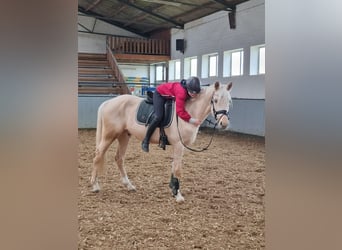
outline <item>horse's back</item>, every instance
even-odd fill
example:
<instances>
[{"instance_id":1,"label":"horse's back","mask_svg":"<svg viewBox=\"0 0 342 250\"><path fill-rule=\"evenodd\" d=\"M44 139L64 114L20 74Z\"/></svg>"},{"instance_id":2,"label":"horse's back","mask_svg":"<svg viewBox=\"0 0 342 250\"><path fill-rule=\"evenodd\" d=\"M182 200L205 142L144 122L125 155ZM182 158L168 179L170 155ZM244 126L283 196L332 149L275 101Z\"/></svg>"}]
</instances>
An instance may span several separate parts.
<instances>
[{"instance_id":1,"label":"horse's back","mask_svg":"<svg viewBox=\"0 0 342 250\"><path fill-rule=\"evenodd\" d=\"M111 128L116 131L120 131L127 128L127 124L132 123L134 120L131 114L135 114L138 107L143 98L132 95L124 94L126 95L121 95L108 100L103 103L99 108L99 112L103 119L104 124L108 129Z\"/></svg>"},{"instance_id":2,"label":"horse's back","mask_svg":"<svg viewBox=\"0 0 342 250\"><path fill-rule=\"evenodd\" d=\"M135 107L141 102L142 98L137 96L126 94L125 94L113 98L106 101L101 105L103 106L102 108L105 112L106 110L111 112L116 111L121 111L125 110L129 108Z\"/></svg>"}]
</instances>

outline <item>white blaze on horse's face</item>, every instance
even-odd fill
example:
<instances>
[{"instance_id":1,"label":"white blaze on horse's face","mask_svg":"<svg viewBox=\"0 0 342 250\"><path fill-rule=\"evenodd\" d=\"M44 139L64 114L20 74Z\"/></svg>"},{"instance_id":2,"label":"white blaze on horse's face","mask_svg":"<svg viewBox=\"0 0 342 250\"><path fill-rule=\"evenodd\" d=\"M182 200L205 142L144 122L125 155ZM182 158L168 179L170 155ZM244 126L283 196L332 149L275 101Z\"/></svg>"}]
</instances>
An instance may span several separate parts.
<instances>
[{"instance_id":1,"label":"white blaze on horse's face","mask_svg":"<svg viewBox=\"0 0 342 250\"><path fill-rule=\"evenodd\" d=\"M220 84L219 82L215 82L215 90L214 94L212 98L213 104L212 102L213 107L212 108L212 114L215 118L218 123L219 126L224 129L224 128L228 127L229 123L228 114L230 105L232 104L232 99L230 93L230 91L232 87L232 81L228 84Z\"/></svg>"}]
</instances>

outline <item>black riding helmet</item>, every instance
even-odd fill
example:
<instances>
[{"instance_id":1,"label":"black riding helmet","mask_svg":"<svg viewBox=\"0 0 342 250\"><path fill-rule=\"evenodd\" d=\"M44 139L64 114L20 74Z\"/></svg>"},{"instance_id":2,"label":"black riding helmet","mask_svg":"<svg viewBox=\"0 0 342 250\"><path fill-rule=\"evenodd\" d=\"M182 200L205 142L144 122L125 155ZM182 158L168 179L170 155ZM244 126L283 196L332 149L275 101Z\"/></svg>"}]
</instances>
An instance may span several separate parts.
<instances>
[{"instance_id":1,"label":"black riding helmet","mask_svg":"<svg viewBox=\"0 0 342 250\"><path fill-rule=\"evenodd\" d=\"M185 87L188 91L188 92L192 93L196 93L196 94L200 93L201 89L200 85L200 81L198 77L190 77L190 78L186 80Z\"/></svg>"}]
</instances>

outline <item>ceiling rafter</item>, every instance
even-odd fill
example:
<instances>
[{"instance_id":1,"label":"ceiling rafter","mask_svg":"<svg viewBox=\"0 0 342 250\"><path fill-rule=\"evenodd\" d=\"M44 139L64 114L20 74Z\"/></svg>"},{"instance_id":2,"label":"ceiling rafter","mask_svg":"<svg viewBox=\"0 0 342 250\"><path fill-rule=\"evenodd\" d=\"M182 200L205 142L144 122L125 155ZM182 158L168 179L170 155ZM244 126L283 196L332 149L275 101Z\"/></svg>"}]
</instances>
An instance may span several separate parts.
<instances>
[{"instance_id":1,"label":"ceiling rafter","mask_svg":"<svg viewBox=\"0 0 342 250\"><path fill-rule=\"evenodd\" d=\"M198 6L188 11L178 15L172 17L175 19L180 19L184 16L185 16L189 13L194 13L192 12L200 11L202 9L208 8L215 9L210 5L214 4L209 2L209 3L204 4L200 6L199 5L195 5ZM152 31L154 30L152 29L150 30L146 30L147 34L148 33ZM162 30L162 29L163 28L159 29Z\"/></svg>"},{"instance_id":2,"label":"ceiling rafter","mask_svg":"<svg viewBox=\"0 0 342 250\"><path fill-rule=\"evenodd\" d=\"M139 31L138 30L127 27L123 27L125 26L121 23L116 21L113 21L113 19L108 18L104 16L98 14L92 11L86 11L81 7L79 5L78 10L79 12L86 14L86 15L91 17L96 18L105 22L113 25L118 27L129 31L136 34L144 37L148 37L146 34L142 33Z\"/></svg>"},{"instance_id":3,"label":"ceiling rafter","mask_svg":"<svg viewBox=\"0 0 342 250\"><path fill-rule=\"evenodd\" d=\"M128 6L123 4L124 5L119 6L121 7L119 8L109 15L110 18L113 18L118 14L123 11L127 8L128 8Z\"/></svg>"},{"instance_id":4,"label":"ceiling rafter","mask_svg":"<svg viewBox=\"0 0 342 250\"><path fill-rule=\"evenodd\" d=\"M84 29L89 33L92 33L92 31L80 23L78 21L78 25L82 27Z\"/></svg>"},{"instance_id":5,"label":"ceiling rafter","mask_svg":"<svg viewBox=\"0 0 342 250\"><path fill-rule=\"evenodd\" d=\"M227 8L228 9L232 10L236 10L236 5L230 4L229 5L226 1L222 0L213 0L216 2L221 4Z\"/></svg>"},{"instance_id":6,"label":"ceiling rafter","mask_svg":"<svg viewBox=\"0 0 342 250\"><path fill-rule=\"evenodd\" d=\"M133 19L131 20L124 25L125 27L135 23L138 21L139 21L144 19L150 14L146 13L143 15L139 14L131 18ZM153 11L157 11L159 9L163 7L164 6L159 6L155 8L154 7Z\"/></svg>"},{"instance_id":7,"label":"ceiling rafter","mask_svg":"<svg viewBox=\"0 0 342 250\"><path fill-rule=\"evenodd\" d=\"M98 4L102 1L101 0L98 0L94 1L91 5L90 3L89 7L85 10L88 11L93 8Z\"/></svg>"},{"instance_id":8,"label":"ceiling rafter","mask_svg":"<svg viewBox=\"0 0 342 250\"><path fill-rule=\"evenodd\" d=\"M126 4L143 12L148 13L148 14L156 17L165 21L173 24L177 26L175 27L182 28L185 26L181 23L177 22L172 19L168 18L165 17L155 13L149 10L145 9L144 8L134 4L128 1L124 0L119 0L119 2Z\"/></svg>"},{"instance_id":9,"label":"ceiling rafter","mask_svg":"<svg viewBox=\"0 0 342 250\"><path fill-rule=\"evenodd\" d=\"M201 11L199 10L204 9L211 8L209 7L213 4L211 3L207 3L205 4L204 4L195 8L192 9L187 12L185 12L181 14L175 16L172 18L178 18L176 19L183 17L181 16L186 16L187 14L192 12L192 13L196 11Z\"/></svg>"},{"instance_id":10,"label":"ceiling rafter","mask_svg":"<svg viewBox=\"0 0 342 250\"><path fill-rule=\"evenodd\" d=\"M178 3L184 5L195 7L203 7L203 5L202 5L191 3L186 2L182 1L173 1L171 2ZM221 10L219 8L211 7L207 7L210 8L217 10Z\"/></svg>"},{"instance_id":11,"label":"ceiling rafter","mask_svg":"<svg viewBox=\"0 0 342 250\"><path fill-rule=\"evenodd\" d=\"M227 11L229 16L230 20L235 18L236 7L240 4L251 0L202 0L198 1L182 0L96 0L78 0L79 12L79 16L86 16L96 18L109 24L147 38L161 32L166 29L177 28L184 29L184 25L187 23L219 11Z\"/></svg>"},{"instance_id":12,"label":"ceiling rafter","mask_svg":"<svg viewBox=\"0 0 342 250\"><path fill-rule=\"evenodd\" d=\"M124 24L125 27L129 26L141 20L145 19L148 15L149 14L145 14L143 15L139 15L134 17L128 22Z\"/></svg>"}]
</instances>

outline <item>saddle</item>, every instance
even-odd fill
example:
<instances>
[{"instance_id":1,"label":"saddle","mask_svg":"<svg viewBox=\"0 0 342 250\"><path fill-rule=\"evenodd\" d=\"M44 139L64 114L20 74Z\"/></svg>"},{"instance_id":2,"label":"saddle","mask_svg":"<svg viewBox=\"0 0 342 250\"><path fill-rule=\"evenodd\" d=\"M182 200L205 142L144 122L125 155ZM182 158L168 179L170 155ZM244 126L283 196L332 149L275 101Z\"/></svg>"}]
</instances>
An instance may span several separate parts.
<instances>
[{"instance_id":1,"label":"saddle","mask_svg":"<svg viewBox=\"0 0 342 250\"><path fill-rule=\"evenodd\" d=\"M148 90L146 99L142 100L139 105L137 110L136 119L137 123L143 125L148 126L150 123L154 114L153 101L153 92L149 91ZM170 145L167 139L164 128L166 128L170 126L172 122L174 113L174 100L167 100L164 106L164 116L159 126L160 132L159 147L163 148L164 151L165 149L165 145Z\"/></svg>"}]
</instances>

